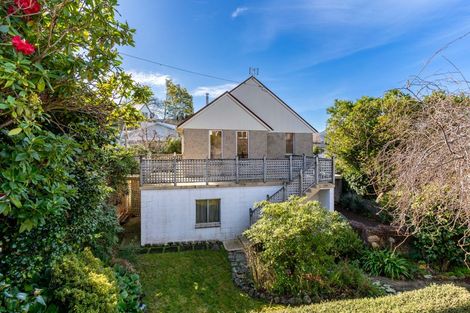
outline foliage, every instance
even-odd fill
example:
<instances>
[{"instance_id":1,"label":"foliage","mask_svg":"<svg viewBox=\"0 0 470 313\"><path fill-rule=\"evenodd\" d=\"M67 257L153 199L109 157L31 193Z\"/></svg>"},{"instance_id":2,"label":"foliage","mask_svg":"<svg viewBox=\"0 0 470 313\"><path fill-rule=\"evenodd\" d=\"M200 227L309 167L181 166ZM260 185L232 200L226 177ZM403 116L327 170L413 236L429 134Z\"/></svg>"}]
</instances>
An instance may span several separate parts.
<instances>
[{"instance_id":1,"label":"foliage","mask_svg":"<svg viewBox=\"0 0 470 313\"><path fill-rule=\"evenodd\" d=\"M163 147L162 153L167 154L175 153L180 154L182 153L181 143L181 139L179 138L168 138Z\"/></svg>"},{"instance_id":2,"label":"foliage","mask_svg":"<svg viewBox=\"0 0 470 313\"><path fill-rule=\"evenodd\" d=\"M175 83L172 80L168 79L166 81L166 100L164 100L164 104L166 113L164 116L164 119L168 119L181 120L185 118L194 113L193 103L193 99L191 95L187 90L187 89Z\"/></svg>"},{"instance_id":3,"label":"foliage","mask_svg":"<svg viewBox=\"0 0 470 313\"><path fill-rule=\"evenodd\" d=\"M258 311L260 307L269 305L252 298L242 292L233 284L226 251L197 250L180 252L139 254L135 264L140 276L145 296L144 300L148 306L148 313L165 312L169 313L192 312L205 312L209 313L228 312L237 312L242 313L254 310Z\"/></svg>"},{"instance_id":4,"label":"foliage","mask_svg":"<svg viewBox=\"0 0 470 313\"><path fill-rule=\"evenodd\" d=\"M54 298L60 303L61 309L67 312L84 313L95 313L118 312L118 304L119 290L113 270L109 267L105 267L101 261L95 257L89 249L85 249L82 253L68 255L54 265L52 271L52 285L54 289Z\"/></svg>"},{"instance_id":5,"label":"foliage","mask_svg":"<svg viewBox=\"0 0 470 313\"><path fill-rule=\"evenodd\" d=\"M33 313L48 312L50 313L57 312L57 308L53 305L47 307L46 300L48 299L43 296L43 290L29 286L27 291L21 291L16 287L13 286L5 280L2 274L0 274L0 313L8 312L11 313L27 313L25 312Z\"/></svg>"},{"instance_id":6,"label":"foliage","mask_svg":"<svg viewBox=\"0 0 470 313\"><path fill-rule=\"evenodd\" d=\"M260 287L265 288L272 292L282 294L296 294L304 292L318 298L330 298L334 296L352 296L374 294L374 289L368 280L351 265L340 261L358 256L363 247L362 242L346 221L336 212L329 212L320 206L319 202L307 202L302 198L291 197L288 202L278 203L262 202L262 216L245 234L255 245L256 253L254 263L260 263L268 275L254 275ZM343 283L348 282L352 284L348 286Z\"/></svg>"},{"instance_id":7,"label":"foliage","mask_svg":"<svg viewBox=\"0 0 470 313\"><path fill-rule=\"evenodd\" d=\"M414 110L414 102L411 97L397 90L387 92L382 98L363 97L355 102L340 100L336 100L334 105L328 109L329 116L325 138L328 153L335 156L338 169L354 191L361 196L374 194L371 178L370 167L374 165L374 158L384 146L392 139L388 131L392 115L402 115Z\"/></svg>"},{"instance_id":8,"label":"foliage","mask_svg":"<svg viewBox=\"0 0 470 313\"><path fill-rule=\"evenodd\" d=\"M394 279L408 279L413 278L413 273L414 273L412 264L406 259L398 255L397 253L387 249L380 250L370 250L366 251L361 261L363 269L370 274L374 276L385 276Z\"/></svg>"},{"instance_id":9,"label":"foliage","mask_svg":"<svg viewBox=\"0 0 470 313\"><path fill-rule=\"evenodd\" d=\"M463 287L447 284L449 285L436 285L413 291L404 292L397 295L374 298L368 298L349 300L333 301L299 307L268 310L262 311L268 313L301 313L316 312L347 313L351 312L372 313L403 313L401 312L414 313L430 312L437 313L464 313L470 311L470 292Z\"/></svg>"},{"instance_id":10,"label":"foliage","mask_svg":"<svg viewBox=\"0 0 470 313\"><path fill-rule=\"evenodd\" d=\"M60 0L31 0L35 8L33 13L16 7L18 1L7 0L0 3L0 31L2 38L0 49L0 272L19 290L26 290L32 285L48 290L52 264L59 264L65 255L71 255L87 247L104 259L108 258L119 228L113 208L108 205L110 193L122 187L123 177L131 170L130 158L126 152L115 148L120 129L125 125L131 126L142 120L141 114L133 108L133 104L146 102L151 95L150 89L135 84L122 68L117 46L133 44L133 30L116 18L117 0L86 0L82 1ZM11 43L13 36L20 36L33 45L26 51ZM15 8L11 14L7 12L10 7Z\"/></svg>"},{"instance_id":11,"label":"foliage","mask_svg":"<svg viewBox=\"0 0 470 313\"><path fill-rule=\"evenodd\" d=\"M447 271L450 265L462 265L465 257L465 252L459 245L459 241L464 236L465 230L464 228L452 225L444 219L439 219L433 216L429 216L415 237L414 244L420 253L422 258L431 264L438 266L441 271Z\"/></svg>"},{"instance_id":12,"label":"foliage","mask_svg":"<svg viewBox=\"0 0 470 313\"><path fill-rule=\"evenodd\" d=\"M118 306L120 312L132 313L137 312L142 312L144 307L141 301L142 299L142 287L139 279L139 275L134 272L119 265L115 265L114 268L115 273L120 292L119 291L120 296Z\"/></svg>"}]
</instances>

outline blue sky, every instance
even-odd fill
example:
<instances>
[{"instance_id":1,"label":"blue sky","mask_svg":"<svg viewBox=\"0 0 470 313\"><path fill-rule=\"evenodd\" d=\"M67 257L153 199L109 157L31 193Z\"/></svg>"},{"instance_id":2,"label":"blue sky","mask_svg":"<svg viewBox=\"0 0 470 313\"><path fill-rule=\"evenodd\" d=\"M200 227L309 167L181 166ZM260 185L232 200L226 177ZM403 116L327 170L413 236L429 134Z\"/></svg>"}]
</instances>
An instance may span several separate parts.
<instances>
[{"instance_id":1,"label":"blue sky","mask_svg":"<svg viewBox=\"0 0 470 313\"><path fill-rule=\"evenodd\" d=\"M135 38L136 47L121 47L120 52L236 81L242 81L248 77L249 66L259 68L259 79L319 130L325 129L327 117L326 108L332 105L335 99L356 99L364 95L381 96L386 90L404 86L413 75L417 75L434 53L451 41L470 31L470 0L382 0L378 1L352 0L291 0L251 1L217 0L119 0L121 17L137 30ZM187 88L193 95L196 110L204 105L204 93L209 91L211 98L234 86L230 82L198 76L124 57L124 68L133 75L136 80L151 86L158 97L163 97L165 79L170 78ZM420 76L434 78L436 74L453 70L453 66L445 58L451 60L464 75L470 71L470 35L454 43L433 59Z\"/></svg>"}]
</instances>

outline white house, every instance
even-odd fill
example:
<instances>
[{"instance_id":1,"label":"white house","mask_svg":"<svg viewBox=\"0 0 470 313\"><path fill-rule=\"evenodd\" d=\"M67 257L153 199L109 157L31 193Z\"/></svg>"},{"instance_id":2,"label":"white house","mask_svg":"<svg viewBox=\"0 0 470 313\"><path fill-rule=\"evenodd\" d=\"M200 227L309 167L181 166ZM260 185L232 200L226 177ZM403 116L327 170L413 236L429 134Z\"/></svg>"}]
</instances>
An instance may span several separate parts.
<instances>
[{"instance_id":1,"label":"white house","mask_svg":"<svg viewBox=\"0 0 470 313\"><path fill-rule=\"evenodd\" d=\"M139 128L124 131L121 136L121 141L129 145L144 144L144 145L152 143L166 140L170 138L178 138L179 136L176 130L176 126L175 125L158 121L150 121L146 122L142 122Z\"/></svg>"},{"instance_id":2,"label":"white house","mask_svg":"<svg viewBox=\"0 0 470 313\"><path fill-rule=\"evenodd\" d=\"M286 200L291 195L305 195L311 199L320 201L324 207L333 210L334 192L334 160L312 156L313 137L319 133L296 112L253 76L238 86L215 99L182 123L176 128L182 137L182 158L165 160L143 159L141 163L141 245L158 244L167 242L234 239L256 220L260 210L253 210L255 203L264 200L279 202Z\"/></svg>"}]
</instances>

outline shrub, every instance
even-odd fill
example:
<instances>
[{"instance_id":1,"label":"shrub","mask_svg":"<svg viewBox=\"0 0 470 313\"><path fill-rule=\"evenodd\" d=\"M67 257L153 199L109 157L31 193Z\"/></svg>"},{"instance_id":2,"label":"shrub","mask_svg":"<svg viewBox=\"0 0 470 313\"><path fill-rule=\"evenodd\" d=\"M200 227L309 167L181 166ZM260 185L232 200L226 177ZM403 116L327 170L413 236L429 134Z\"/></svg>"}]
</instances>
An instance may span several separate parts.
<instances>
[{"instance_id":1,"label":"shrub","mask_svg":"<svg viewBox=\"0 0 470 313\"><path fill-rule=\"evenodd\" d=\"M440 270L445 271L452 265L463 265L465 254L464 250L458 244L460 239L464 236L465 230L461 227L451 225L445 221L434 218L427 218L425 224L416 235L416 239L414 242L415 247L417 248L423 258L429 263L438 266Z\"/></svg>"},{"instance_id":2,"label":"shrub","mask_svg":"<svg viewBox=\"0 0 470 313\"><path fill-rule=\"evenodd\" d=\"M408 279L413 277L413 269L411 263L407 260L396 253L392 251L387 249L381 250L371 250L367 251L362 259L362 267L365 271L374 276L385 276L394 279Z\"/></svg>"},{"instance_id":3,"label":"shrub","mask_svg":"<svg viewBox=\"0 0 470 313\"><path fill-rule=\"evenodd\" d=\"M249 255L256 282L260 287L277 294L292 294L307 293L316 298L329 298L335 296L371 295L377 292L361 272L350 264L341 261L357 257L364 246L358 236L344 219L337 212L329 212L320 206L319 202L306 202L303 198L292 197L285 203L263 203L262 216L245 234L254 244L252 251Z\"/></svg>"},{"instance_id":4,"label":"shrub","mask_svg":"<svg viewBox=\"0 0 470 313\"><path fill-rule=\"evenodd\" d=\"M120 290L119 295L120 295L118 305L120 312L130 313L139 312L143 311L144 307L141 301L142 299L142 287L139 279L139 275L119 265L115 265L114 269L116 276L118 285Z\"/></svg>"},{"instance_id":5,"label":"shrub","mask_svg":"<svg viewBox=\"0 0 470 313\"><path fill-rule=\"evenodd\" d=\"M451 285L435 285L421 289L402 293L397 295L374 298L369 298L327 302L312 305L293 308L288 308L269 310L265 312L274 313L302 313L313 312L336 313L348 313L352 312L371 313L403 313L401 312L414 313L430 312L437 313L463 313L470 312L470 292L464 288Z\"/></svg>"},{"instance_id":6,"label":"shrub","mask_svg":"<svg viewBox=\"0 0 470 313\"><path fill-rule=\"evenodd\" d=\"M104 266L102 262L93 255L90 249L86 249L82 252L77 254L69 254L53 266L51 283L54 290L54 297L64 311L78 313L114 313L118 312L118 307L119 289L114 272L111 268Z\"/></svg>"}]
</instances>

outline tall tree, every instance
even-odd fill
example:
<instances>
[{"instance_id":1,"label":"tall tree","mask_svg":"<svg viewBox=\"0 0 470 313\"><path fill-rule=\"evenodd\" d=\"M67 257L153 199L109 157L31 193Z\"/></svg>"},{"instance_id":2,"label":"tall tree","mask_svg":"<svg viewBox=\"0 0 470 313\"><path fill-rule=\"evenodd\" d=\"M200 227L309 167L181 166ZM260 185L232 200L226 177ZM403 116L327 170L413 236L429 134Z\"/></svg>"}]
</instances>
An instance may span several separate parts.
<instances>
[{"instance_id":1,"label":"tall tree","mask_svg":"<svg viewBox=\"0 0 470 313\"><path fill-rule=\"evenodd\" d=\"M164 114L164 119L169 119L180 120L185 118L194 113L193 103L193 99L191 95L187 90L187 89L178 84L174 83L172 80L168 79L166 82L166 99L164 102L165 111Z\"/></svg>"}]
</instances>

